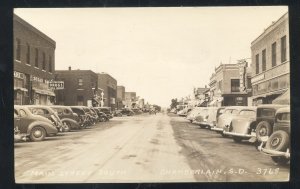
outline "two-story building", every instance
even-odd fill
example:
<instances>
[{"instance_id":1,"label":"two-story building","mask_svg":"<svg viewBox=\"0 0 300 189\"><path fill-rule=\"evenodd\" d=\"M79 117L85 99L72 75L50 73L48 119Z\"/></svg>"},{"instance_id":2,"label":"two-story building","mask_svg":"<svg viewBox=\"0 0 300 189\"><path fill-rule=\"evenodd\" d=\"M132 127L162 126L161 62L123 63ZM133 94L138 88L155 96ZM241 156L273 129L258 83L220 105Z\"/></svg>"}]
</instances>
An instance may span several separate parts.
<instances>
[{"instance_id":1,"label":"two-story building","mask_svg":"<svg viewBox=\"0 0 300 189\"><path fill-rule=\"evenodd\" d=\"M240 105L244 106L248 105L249 98L251 95L251 76L249 72L252 71L248 68L248 64L245 60L241 60L236 64L222 64L215 69L215 73L212 74L209 85L210 87L210 101L209 106L236 106Z\"/></svg>"},{"instance_id":2,"label":"two-story building","mask_svg":"<svg viewBox=\"0 0 300 189\"><path fill-rule=\"evenodd\" d=\"M251 67L252 69L252 79L251 79L253 90L253 100L254 104L267 104L272 103L273 100L286 91L288 91L290 84L290 70L289 47L289 32L288 17L288 13L286 13L269 27L265 29L263 33L254 40L251 44L252 63Z\"/></svg>"},{"instance_id":3,"label":"two-story building","mask_svg":"<svg viewBox=\"0 0 300 189\"><path fill-rule=\"evenodd\" d=\"M98 73L98 84L99 88L103 89L104 95L104 106L111 107L112 111L113 110L116 108L117 94L117 80L110 75L106 73L102 72L103 73Z\"/></svg>"},{"instance_id":4,"label":"two-story building","mask_svg":"<svg viewBox=\"0 0 300 189\"><path fill-rule=\"evenodd\" d=\"M55 81L64 81L64 89L55 91L56 95L56 103L60 105L75 106L73 105L94 106L101 106L101 94L102 90L98 86L98 75L90 70L72 70L70 66L68 70L55 70Z\"/></svg>"},{"instance_id":5,"label":"two-story building","mask_svg":"<svg viewBox=\"0 0 300 189\"><path fill-rule=\"evenodd\" d=\"M125 101L125 87L123 86L117 86L117 109L120 109L124 107Z\"/></svg>"},{"instance_id":6,"label":"two-story building","mask_svg":"<svg viewBox=\"0 0 300 189\"><path fill-rule=\"evenodd\" d=\"M22 105L25 104L39 104L46 105L53 104L55 100L55 94L52 89L49 88L49 82L54 79L55 61L55 54L56 42L45 34L40 31L24 20L15 14L13 18L14 50L14 104Z\"/></svg>"}]
</instances>

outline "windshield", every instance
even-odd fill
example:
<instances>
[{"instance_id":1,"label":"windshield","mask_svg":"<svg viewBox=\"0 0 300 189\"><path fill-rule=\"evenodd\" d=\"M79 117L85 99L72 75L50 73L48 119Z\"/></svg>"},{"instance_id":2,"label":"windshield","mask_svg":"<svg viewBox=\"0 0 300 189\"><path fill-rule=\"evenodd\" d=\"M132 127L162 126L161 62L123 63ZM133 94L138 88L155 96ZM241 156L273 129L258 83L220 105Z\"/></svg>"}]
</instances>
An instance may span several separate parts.
<instances>
[{"instance_id":1,"label":"windshield","mask_svg":"<svg viewBox=\"0 0 300 189\"><path fill-rule=\"evenodd\" d=\"M238 114L243 115L251 116L252 117L256 115L256 112L252 110L243 110Z\"/></svg>"}]
</instances>

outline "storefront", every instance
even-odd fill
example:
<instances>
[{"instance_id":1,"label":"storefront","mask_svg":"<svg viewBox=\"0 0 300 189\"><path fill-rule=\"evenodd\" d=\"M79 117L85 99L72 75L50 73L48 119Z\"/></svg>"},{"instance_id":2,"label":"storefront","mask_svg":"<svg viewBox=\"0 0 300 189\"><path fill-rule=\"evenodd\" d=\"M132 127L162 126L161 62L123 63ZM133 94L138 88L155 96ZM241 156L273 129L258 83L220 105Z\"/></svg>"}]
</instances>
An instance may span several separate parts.
<instances>
[{"instance_id":1,"label":"storefront","mask_svg":"<svg viewBox=\"0 0 300 189\"><path fill-rule=\"evenodd\" d=\"M31 76L32 95L32 100L33 104L47 105L51 105L54 104L55 100L55 92L54 94L53 90L49 89L49 80L48 80L34 76Z\"/></svg>"},{"instance_id":2,"label":"storefront","mask_svg":"<svg viewBox=\"0 0 300 189\"><path fill-rule=\"evenodd\" d=\"M26 77L24 73L19 73L21 72L14 71L14 104L17 105L21 105L26 104L26 97L28 94L28 89L25 88Z\"/></svg>"},{"instance_id":3,"label":"storefront","mask_svg":"<svg viewBox=\"0 0 300 189\"><path fill-rule=\"evenodd\" d=\"M265 81L261 82L257 84L253 85L253 101L256 105L259 104L271 104L274 99L275 99L283 93L289 88L290 82L289 74L286 74L281 76Z\"/></svg>"}]
</instances>

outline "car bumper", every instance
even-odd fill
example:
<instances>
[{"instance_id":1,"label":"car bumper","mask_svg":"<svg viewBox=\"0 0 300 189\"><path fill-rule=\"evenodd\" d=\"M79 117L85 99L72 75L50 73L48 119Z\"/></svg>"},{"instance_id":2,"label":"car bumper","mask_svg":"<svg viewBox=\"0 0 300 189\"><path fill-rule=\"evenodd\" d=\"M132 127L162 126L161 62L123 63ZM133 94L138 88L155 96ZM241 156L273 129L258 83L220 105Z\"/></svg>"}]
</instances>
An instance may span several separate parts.
<instances>
[{"instance_id":1,"label":"car bumper","mask_svg":"<svg viewBox=\"0 0 300 189\"><path fill-rule=\"evenodd\" d=\"M258 149L260 152L266 155L271 156L279 156L287 158L290 158L290 153L288 149L286 152L284 152L278 151L264 148L260 146L259 145Z\"/></svg>"},{"instance_id":2,"label":"car bumper","mask_svg":"<svg viewBox=\"0 0 300 189\"><path fill-rule=\"evenodd\" d=\"M226 135L231 136L235 136L245 138L249 138L254 137L250 134L245 134L232 132L224 131L223 134Z\"/></svg>"},{"instance_id":3,"label":"car bumper","mask_svg":"<svg viewBox=\"0 0 300 189\"><path fill-rule=\"evenodd\" d=\"M223 132L224 129L222 128L216 127L212 127L211 130L218 132Z\"/></svg>"}]
</instances>

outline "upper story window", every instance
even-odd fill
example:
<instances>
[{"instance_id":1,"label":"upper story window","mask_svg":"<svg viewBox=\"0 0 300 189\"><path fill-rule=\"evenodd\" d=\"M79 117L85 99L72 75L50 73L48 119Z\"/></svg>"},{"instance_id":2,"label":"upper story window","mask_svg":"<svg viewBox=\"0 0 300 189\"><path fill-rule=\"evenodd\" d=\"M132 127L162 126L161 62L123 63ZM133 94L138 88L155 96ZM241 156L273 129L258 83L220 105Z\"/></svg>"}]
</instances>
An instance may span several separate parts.
<instances>
[{"instance_id":1,"label":"upper story window","mask_svg":"<svg viewBox=\"0 0 300 189\"><path fill-rule=\"evenodd\" d=\"M26 64L30 64L30 46L27 42L26 49L27 47L26 60Z\"/></svg>"},{"instance_id":2,"label":"upper story window","mask_svg":"<svg viewBox=\"0 0 300 189\"><path fill-rule=\"evenodd\" d=\"M43 52L42 57L43 62L42 63L42 70L46 70L46 57L45 52Z\"/></svg>"},{"instance_id":3,"label":"upper story window","mask_svg":"<svg viewBox=\"0 0 300 189\"><path fill-rule=\"evenodd\" d=\"M272 45L272 58L271 56L272 60L272 67L276 66L277 63L275 62L277 61L276 58L276 54L277 46L276 48L277 45L275 41Z\"/></svg>"},{"instance_id":4,"label":"upper story window","mask_svg":"<svg viewBox=\"0 0 300 189\"><path fill-rule=\"evenodd\" d=\"M286 53L286 36L283 36L281 39L281 62L285 62L287 60Z\"/></svg>"},{"instance_id":5,"label":"upper story window","mask_svg":"<svg viewBox=\"0 0 300 189\"><path fill-rule=\"evenodd\" d=\"M49 56L49 72L52 73L52 56Z\"/></svg>"},{"instance_id":6,"label":"upper story window","mask_svg":"<svg viewBox=\"0 0 300 189\"><path fill-rule=\"evenodd\" d=\"M238 79L231 79L231 92L237 92L241 91L239 90L240 84L240 80Z\"/></svg>"},{"instance_id":7,"label":"upper story window","mask_svg":"<svg viewBox=\"0 0 300 189\"><path fill-rule=\"evenodd\" d=\"M78 85L81 86L83 85L83 80L84 79L80 78L78 80Z\"/></svg>"},{"instance_id":8,"label":"upper story window","mask_svg":"<svg viewBox=\"0 0 300 189\"><path fill-rule=\"evenodd\" d=\"M21 40L17 38L16 41L17 45L16 43L16 60L21 61Z\"/></svg>"},{"instance_id":9,"label":"upper story window","mask_svg":"<svg viewBox=\"0 0 300 189\"><path fill-rule=\"evenodd\" d=\"M256 69L256 74L259 74L259 54L257 54L255 59Z\"/></svg>"},{"instance_id":10,"label":"upper story window","mask_svg":"<svg viewBox=\"0 0 300 189\"><path fill-rule=\"evenodd\" d=\"M38 61L39 54L39 52L38 48L35 48L35 67L38 67L38 63L39 59Z\"/></svg>"},{"instance_id":11,"label":"upper story window","mask_svg":"<svg viewBox=\"0 0 300 189\"><path fill-rule=\"evenodd\" d=\"M262 71L265 71L266 69L266 50L265 48L262 52Z\"/></svg>"}]
</instances>

